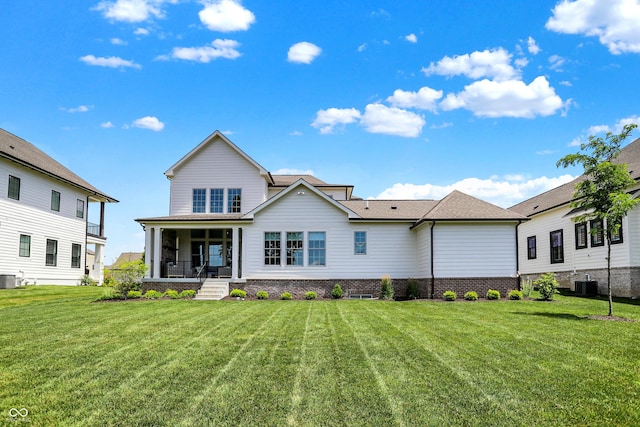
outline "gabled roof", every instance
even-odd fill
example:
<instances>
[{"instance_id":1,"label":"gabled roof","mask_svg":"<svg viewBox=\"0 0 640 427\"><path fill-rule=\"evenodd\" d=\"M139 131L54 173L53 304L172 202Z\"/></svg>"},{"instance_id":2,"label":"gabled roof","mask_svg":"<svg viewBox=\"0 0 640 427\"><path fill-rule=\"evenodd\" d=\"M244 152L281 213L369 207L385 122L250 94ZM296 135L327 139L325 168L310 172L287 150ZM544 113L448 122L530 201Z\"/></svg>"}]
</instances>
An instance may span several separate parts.
<instances>
[{"instance_id":1,"label":"gabled roof","mask_svg":"<svg viewBox=\"0 0 640 427\"><path fill-rule=\"evenodd\" d=\"M564 184L519 203L509 208L512 211L529 217L569 203L574 199L575 185L586 178L582 175L572 181ZM612 162L617 163L626 163L630 174L637 182L640 178L640 137L621 149L617 158Z\"/></svg>"},{"instance_id":2,"label":"gabled roof","mask_svg":"<svg viewBox=\"0 0 640 427\"><path fill-rule=\"evenodd\" d=\"M300 175L272 175L273 181L272 186L287 187L299 180L303 179L310 184L315 186L324 185L330 185L325 182L319 179L312 175L304 174Z\"/></svg>"},{"instance_id":3,"label":"gabled roof","mask_svg":"<svg viewBox=\"0 0 640 427\"><path fill-rule=\"evenodd\" d=\"M234 150L257 169L259 170L260 175L264 176L270 184L273 181L268 171L245 153L225 136L225 135L218 130L216 130L206 138L197 146L179 160L166 171L165 174L170 180L174 175L176 170L188 161L205 147L208 145L217 141L221 141L225 143Z\"/></svg>"},{"instance_id":4,"label":"gabled roof","mask_svg":"<svg viewBox=\"0 0 640 427\"><path fill-rule=\"evenodd\" d=\"M340 210L347 214L350 219L359 217L358 215L346 207L312 185L303 179L300 179L292 184L284 190L272 197L243 216L243 219L253 219L254 215L264 209L276 202L290 193L294 191L298 191L300 195L305 195L304 191L308 191L315 194ZM301 186L305 187L308 190L298 190Z\"/></svg>"},{"instance_id":5,"label":"gabled roof","mask_svg":"<svg viewBox=\"0 0 640 427\"><path fill-rule=\"evenodd\" d=\"M122 252L118 257L114 263L112 264L110 268L112 268L117 267L125 263L135 261L141 261L144 255L144 252Z\"/></svg>"},{"instance_id":6,"label":"gabled roof","mask_svg":"<svg viewBox=\"0 0 640 427\"><path fill-rule=\"evenodd\" d=\"M339 202L357 214L363 219L372 220L398 220L417 221L435 206L439 202L434 200L352 200L340 201Z\"/></svg>"},{"instance_id":7,"label":"gabled roof","mask_svg":"<svg viewBox=\"0 0 640 427\"><path fill-rule=\"evenodd\" d=\"M116 203L119 201L102 192L77 175L29 142L10 133L3 129L0 129L0 156L14 162L80 189L90 194L91 198L98 201L111 202Z\"/></svg>"},{"instance_id":8,"label":"gabled roof","mask_svg":"<svg viewBox=\"0 0 640 427\"><path fill-rule=\"evenodd\" d=\"M454 191L441 200L437 205L421 218L419 222L432 221L516 221L528 220L525 216L516 213L471 196L456 190Z\"/></svg>"}]
</instances>

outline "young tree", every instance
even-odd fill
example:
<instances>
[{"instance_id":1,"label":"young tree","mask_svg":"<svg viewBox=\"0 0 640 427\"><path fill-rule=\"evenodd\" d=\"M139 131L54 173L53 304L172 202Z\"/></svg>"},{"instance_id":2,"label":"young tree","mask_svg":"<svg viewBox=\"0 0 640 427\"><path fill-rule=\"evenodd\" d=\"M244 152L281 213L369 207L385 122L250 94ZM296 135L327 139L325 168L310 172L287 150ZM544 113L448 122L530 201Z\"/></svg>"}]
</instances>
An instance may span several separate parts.
<instances>
[{"instance_id":1,"label":"young tree","mask_svg":"<svg viewBox=\"0 0 640 427\"><path fill-rule=\"evenodd\" d=\"M581 165L584 169L584 179L576 184L571 206L584 212L573 220L577 222L584 222L590 220L600 220L604 228L607 250L607 288L609 304L609 316L613 316L613 309L611 289L611 236L619 231L622 220L627 214L639 201L627 192L629 188L635 184L635 180L631 177L627 168L627 163L611 163L618 155L621 149L621 144L637 126L636 124L627 124L620 134L607 133L604 139L600 137L589 136L589 142L581 145L580 152L563 157L557 162L557 166Z\"/></svg>"}]
</instances>

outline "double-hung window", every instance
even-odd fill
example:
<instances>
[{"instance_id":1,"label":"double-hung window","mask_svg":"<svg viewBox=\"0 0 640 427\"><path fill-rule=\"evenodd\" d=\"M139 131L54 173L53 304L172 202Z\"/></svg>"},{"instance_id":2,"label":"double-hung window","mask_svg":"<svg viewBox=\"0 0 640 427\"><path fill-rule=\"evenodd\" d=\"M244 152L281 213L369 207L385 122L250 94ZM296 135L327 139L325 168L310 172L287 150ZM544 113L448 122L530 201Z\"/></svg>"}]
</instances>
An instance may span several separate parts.
<instances>
[{"instance_id":1,"label":"double-hung window","mask_svg":"<svg viewBox=\"0 0 640 427\"><path fill-rule=\"evenodd\" d=\"M227 213L241 213L241 189L228 189L228 206Z\"/></svg>"},{"instance_id":2,"label":"double-hung window","mask_svg":"<svg viewBox=\"0 0 640 427\"><path fill-rule=\"evenodd\" d=\"M564 263L564 253L563 234L563 230L557 230L550 233L550 263Z\"/></svg>"},{"instance_id":3,"label":"double-hung window","mask_svg":"<svg viewBox=\"0 0 640 427\"><path fill-rule=\"evenodd\" d=\"M264 261L265 265L280 265L281 255L281 232L264 232Z\"/></svg>"},{"instance_id":4,"label":"double-hung window","mask_svg":"<svg viewBox=\"0 0 640 427\"><path fill-rule=\"evenodd\" d=\"M580 249L587 248L587 223L581 223L575 224L575 245L576 249Z\"/></svg>"},{"instance_id":5,"label":"double-hung window","mask_svg":"<svg viewBox=\"0 0 640 427\"><path fill-rule=\"evenodd\" d=\"M9 175L8 188L8 197L15 200L19 200L20 198L20 178Z\"/></svg>"},{"instance_id":6,"label":"double-hung window","mask_svg":"<svg viewBox=\"0 0 640 427\"><path fill-rule=\"evenodd\" d=\"M308 232L308 266L326 266L326 236L325 232Z\"/></svg>"},{"instance_id":7,"label":"double-hung window","mask_svg":"<svg viewBox=\"0 0 640 427\"><path fill-rule=\"evenodd\" d=\"M19 256L22 257L30 257L31 236L29 235L22 235L21 233L20 237L19 246Z\"/></svg>"},{"instance_id":8,"label":"double-hung window","mask_svg":"<svg viewBox=\"0 0 640 427\"><path fill-rule=\"evenodd\" d=\"M536 236L531 236L527 238L527 258L530 259L536 259L537 257L537 247Z\"/></svg>"},{"instance_id":9,"label":"double-hung window","mask_svg":"<svg viewBox=\"0 0 640 427\"><path fill-rule=\"evenodd\" d=\"M614 233L610 233L610 238L611 244L618 244L623 243L623 233L622 224L620 221L617 231Z\"/></svg>"},{"instance_id":10,"label":"double-hung window","mask_svg":"<svg viewBox=\"0 0 640 427\"><path fill-rule=\"evenodd\" d=\"M210 189L210 213L223 213L224 199L224 189L220 188Z\"/></svg>"},{"instance_id":11,"label":"double-hung window","mask_svg":"<svg viewBox=\"0 0 640 427\"><path fill-rule=\"evenodd\" d=\"M77 199L76 213L76 217L80 218L84 218L85 204L85 203L83 200Z\"/></svg>"},{"instance_id":12,"label":"double-hung window","mask_svg":"<svg viewBox=\"0 0 640 427\"><path fill-rule=\"evenodd\" d=\"M81 264L81 250L82 246L79 244L72 244L71 259L71 267L74 268L80 268Z\"/></svg>"},{"instance_id":13,"label":"double-hung window","mask_svg":"<svg viewBox=\"0 0 640 427\"><path fill-rule=\"evenodd\" d=\"M591 247L601 246L605 245L604 244L604 234L603 223L601 219L598 219L590 221L591 233Z\"/></svg>"},{"instance_id":14,"label":"double-hung window","mask_svg":"<svg viewBox=\"0 0 640 427\"><path fill-rule=\"evenodd\" d=\"M367 235L366 231L354 231L354 255L366 255L367 251Z\"/></svg>"},{"instance_id":15,"label":"double-hung window","mask_svg":"<svg viewBox=\"0 0 640 427\"><path fill-rule=\"evenodd\" d=\"M45 262L46 266L57 266L57 244L58 244L57 240L47 239L46 242L46 258Z\"/></svg>"},{"instance_id":16,"label":"double-hung window","mask_svg":"<svg viewBox=\"0 0 640 427\"><path fill-rule=\"evenodd\" d=\"M60 192L53 190L52 189L51 196L51 210L59 212L60 210Z\"/></svg>"},{"instance_id":17,"label":"double-hung window","mask_svg":"<svg viewBox=\"0 0 640 427\"><path fill-rule=\"evenodd\" d=\"M286 232L286 265L301 266L303 265L303 251L304 247L303 242L303 232Z\"/></svg>"},{"instance_id":18,"label":"double-hung window","mask_svg":"<svg viewBox=\"0 0 640 427\"><path fill-rule=\"evenodd\" d=\"M206 205L206 189L202 188L194 188L192 195L192 213L205 213Z\"/></svg>"}]
</instances>

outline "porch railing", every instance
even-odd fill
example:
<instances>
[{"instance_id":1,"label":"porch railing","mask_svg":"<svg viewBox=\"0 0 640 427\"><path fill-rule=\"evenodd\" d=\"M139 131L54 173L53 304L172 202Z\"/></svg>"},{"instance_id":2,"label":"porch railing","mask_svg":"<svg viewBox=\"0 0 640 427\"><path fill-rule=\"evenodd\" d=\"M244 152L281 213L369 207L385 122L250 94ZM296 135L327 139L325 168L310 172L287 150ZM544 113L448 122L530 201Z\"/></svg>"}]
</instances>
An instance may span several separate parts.
<instances>
[{"instance_id":1,"label":"porch railing","mask_svg":"<svg viewBox=\"0 0 640 427\"><path fill-rule=\"evenodd\" d=\"M100 233L100 226L101 225L88 222L87 223L87 233L94 236L102 237Z\"/></svg>"},{"instance_id":2,"label":"porch railing","mask_svg":"<svg viewBox=\"0 0 640 427\"><path fill-rule=\"evenodd\" d=\"M176 262L169 262L164 265L164 270L161 277L168 278L194 278L198 277L199 267L193 267L191 261L180 261Z\"/></svg>"}]
</instances>

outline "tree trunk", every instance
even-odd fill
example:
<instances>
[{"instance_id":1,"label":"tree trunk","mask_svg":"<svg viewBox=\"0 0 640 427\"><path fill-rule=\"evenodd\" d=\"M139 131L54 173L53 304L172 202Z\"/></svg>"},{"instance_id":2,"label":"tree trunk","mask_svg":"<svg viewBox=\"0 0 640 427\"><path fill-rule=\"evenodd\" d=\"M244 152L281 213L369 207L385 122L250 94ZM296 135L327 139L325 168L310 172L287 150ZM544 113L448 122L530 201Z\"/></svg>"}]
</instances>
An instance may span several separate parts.
<instances>
[{"instance_id":1,"label":"tree trunk","mask_svg":"<svg viewBox=\"0 0 640 427\"><path fill-rule=\"evenodd\" d=\"M613 316L613 306L611 286L611 240L609 235L607 235L607 285L608 297L609 311L608 316Z\"/></svg>"}]
</instances>

